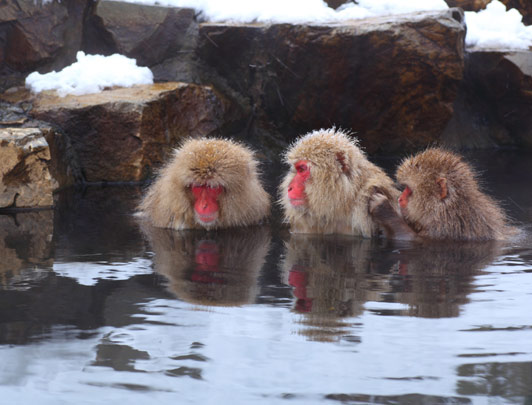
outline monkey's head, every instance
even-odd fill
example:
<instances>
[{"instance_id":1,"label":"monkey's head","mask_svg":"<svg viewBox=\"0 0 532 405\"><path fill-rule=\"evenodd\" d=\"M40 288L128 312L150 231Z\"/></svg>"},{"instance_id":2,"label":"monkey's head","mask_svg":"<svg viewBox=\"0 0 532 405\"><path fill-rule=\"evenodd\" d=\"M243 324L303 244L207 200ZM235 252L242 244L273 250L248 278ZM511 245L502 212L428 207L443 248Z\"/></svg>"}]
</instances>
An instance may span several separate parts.
<instances>
[{"instance_id":1,"label":"monkey's head","mask_svg":"<svg viewBox=\"0 0 532 405\"><path fill-rule=\"evenodd\" d=\"M238 143L229 140L219 139L193 139L184 143L176 152L174 179L181 182L180 186L190 201L189 208L193 213L196 224L205 228L211 228L238 225L235 218L238 214L245 215L245 211L238 208L238 199L247 192L246 187L260 187L256 173L257 164L251 151Z\"/></svg>"},{"instance_id":2,"label":"monkey's head","mask_svg":"<svg viewBox=\"0 0 532 405\"><path fill-rule=\"evenodd\" d=\"M402 185L403 190L399 200L399 205L402 213L406 220L415 226L422 226L427 223L428 218L444 218L453 214L463 204L467 204L470 196L478 192L476 177L470 166L459 156L443 149L432 148L404 160L398 168L396 174L397 181Z\"/></svg>"},{"instance_id":3,"label":"monkey's head","mask_svg":"<svg viewBox=\"0 0 532 405\"><path fill-rule=\"evenodd\" d=\"M286 211L309 212L317 216L327 217L331 212L337 212L346 206L345 198L351 195L352 179L359 174L360 168L357 162L367 161L354 139L343 132L333 128L331 129L314 131L298 139L285 154L285 162L289 165L290 169L280 187L281 201Z\"/></svg>"}]
</instances>

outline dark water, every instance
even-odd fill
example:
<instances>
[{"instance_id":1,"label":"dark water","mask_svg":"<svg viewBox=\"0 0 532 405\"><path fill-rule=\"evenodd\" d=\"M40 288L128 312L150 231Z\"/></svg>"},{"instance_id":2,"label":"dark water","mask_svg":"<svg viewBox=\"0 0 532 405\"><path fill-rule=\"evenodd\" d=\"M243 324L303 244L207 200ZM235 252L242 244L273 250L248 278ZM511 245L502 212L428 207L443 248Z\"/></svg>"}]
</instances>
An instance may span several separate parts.
<instances>
[{"instance_id":1,"label":"dark water","mask_svg":"<svg viewBox=\"0 0 532 405\"><path fill-rule=\"evenodd\" d=\"M140 191L134 187L93 187L77 193L62 193L55 210L0 216L0 403L13 404L161 403L196 404L369 404L440 404L444 403L503 404L532 404L532 248L530 236L504 247L496 244L438 244L425 248L345 237L295 237L279 224L277 213L270 225L215 233L193 232L180 233L140 226L130 214ZM474 160L490 193L503 202L508 213L526 229L532 228L532 156L498 152Z\"/></svg>"}]
</instances>

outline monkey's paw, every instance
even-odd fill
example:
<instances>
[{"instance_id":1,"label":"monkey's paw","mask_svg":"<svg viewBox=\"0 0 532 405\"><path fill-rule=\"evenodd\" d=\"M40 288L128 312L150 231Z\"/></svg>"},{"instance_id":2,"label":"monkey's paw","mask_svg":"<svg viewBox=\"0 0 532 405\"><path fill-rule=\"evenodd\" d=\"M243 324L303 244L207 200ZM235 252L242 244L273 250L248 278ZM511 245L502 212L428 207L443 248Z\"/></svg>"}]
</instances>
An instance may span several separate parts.
<instances>
[{"instance_id":1,"label":"monkey's paw","mask_svg":"<svg viewBox=\"0 0 532 405\"><path fill-rule=\"evenodd\" d=\"M389 202L387 198L384 194L378 193L374 193L370 198L368 204L368 210L371 215L373 215L377 213L383 209L387 205L389 205Z\"/></svg>"}]
</instances>

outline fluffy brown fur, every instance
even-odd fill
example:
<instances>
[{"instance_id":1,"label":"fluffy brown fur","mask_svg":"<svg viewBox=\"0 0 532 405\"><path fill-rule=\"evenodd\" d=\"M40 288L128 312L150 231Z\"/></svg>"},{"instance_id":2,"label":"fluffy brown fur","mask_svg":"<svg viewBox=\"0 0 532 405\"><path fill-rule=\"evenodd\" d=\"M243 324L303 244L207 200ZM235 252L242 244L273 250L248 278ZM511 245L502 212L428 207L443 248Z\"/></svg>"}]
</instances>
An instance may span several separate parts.
<instances>
[{"instance_id":1,"label":"fluffy brown fur","mask_svg":"<svg viewBox=\"0 0 532 405\"><path fill-rule=\"evenodd\" d=\"M269 197L263 188L258 178L257 163L252 151L242 145L230 140L220 139L190 139L177 149L168 165L162 169L157 179L148 190L139 207L140 214L148 218L155 227L179 229L210 228L223 228L256 224L268 214L270 205ZM217 219L211 224L206 225L197 221L193 207L194 201L190 188L194 184L208 185L212 187L221 186L225 189L218 198L220 210Z\"/></svg>"},{"instance_id":2,"label":"fluffy brown fur","mask_svg":"<svg viewBox=\"0 0 532 405\"><path fill-rule=\"evenodd\" d=\"M459 156L451 152L437 148L432 148L404 160L397 170L396 177L399 183L409 187L412 191L407 207L401 210L404 220L411 230L410 235L402 230L396 232L404 239L438 239L479 241L486 240L503 240L516 233L515 229L509 226L505 215L497 203L480 190L476 175L470 166ZM388 209L388 215L382 215L386 210L383 206L389 205L385 199L381 197L380 201L373 201L370 205L370 211L377 213L376 220L385 222L384 226L390 226L393 233L397 228L402 218L394 218L394 211Z\"/></svg>"},{"instance_id":3,"label":"fluffy brown fur","mask_svg":"<svg viewBox=\"0 0 532 405\"><path fill-rule=\"evenodd\" d=\"M280 186L280 203L284 209L285 221L290 224L292 233L350 234L370 237L376 234L378 230L377 226L369 215L367 207L370 196L378 191L395 201L399 194L393 185L393 181L379 168L370 162L358 146L356 139L350 137L344 132L333 128L314 131L298 139L285 154L285 162L291 166ZM291 204L287 194L288 187L295 174L294 165L299 160L309 161L310 175L305 184L306 205L295 207Z\"/></svg>"}]
</instances>

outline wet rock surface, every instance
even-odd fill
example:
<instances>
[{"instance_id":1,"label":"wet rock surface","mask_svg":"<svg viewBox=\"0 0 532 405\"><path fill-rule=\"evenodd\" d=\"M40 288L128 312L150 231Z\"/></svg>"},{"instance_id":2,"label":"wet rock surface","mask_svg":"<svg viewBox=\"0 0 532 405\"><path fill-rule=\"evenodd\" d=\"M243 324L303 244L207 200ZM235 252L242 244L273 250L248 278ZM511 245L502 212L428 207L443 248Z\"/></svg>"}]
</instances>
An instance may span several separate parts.
<instances>
[{"instance_id":1,"label":"wet rock surface","mask_svg":"<svg viewBox=\"0 0 532 405\"><path fill-rule=\"evenodd\" d=\"M51 168L52 164L49 144L46 139L50 131L33 128L11 128L9 129L0 129L0 208L48 207L53 205L53 192L59 188L59 184L52 174Z\"/></svg>"},{"instance_id":2,"label":"wet rock surface","mask_svg":"<svg viewBox=\"0 0 532 405\"><path fill-rule=\"evenodd\" d=\"M460 149L483 148L502 146L522 147L528 149L532 146L532 118L529 113L532 102L532 53L524 51L511 51L503 52L478 50L467 53L465 64L465 78L461 85L455 104L455 114L443 134L442 139L445 144Z\"/></svg>"},{"instance_id":3,"label":"wet rock surface","mask_svg":"<svg viewBox=\"0 0 532 405\"><path fill-rule=\"evenodd\" d=\"M59 70L75 61L75 55L81 46L84 15L89 12L92 2L88 0L76 0L60 2L52 1L44 3L40 0L18 0L0 3L0 88L7 89L22 82L27 75L33 71L48 72L52 70Z\"/></svg>"},{"instance_id":4,"label":"wet rock surface","mask_svg":"<svg viewBox=\"0 0 532 405\"><path fill-rule=\"evenodd\" d=\"M108 55L119 53L136 60L139 66L149 66L153 72L155 81L181 81L198 82L198 77L193 67L198 31L198 23L195 18L195 10L188 8L173 8L153 6L146 6L122 2L108 1L100 1L96 6L93 14L88 17L85 26L83 42L83 48L87 53Z\"/></svg>"},{"instance_id":5,"label":"wet rock surface","mask_svg":"<svg viewBox=\"0 0 532 405\"><path fill-rule=\"evenodd\" d=\"M399 150L419 147L437 139L453 112L452 103L462 76L464 28L462 12L456 8L444 12L411 14L407 16L381 17L342 24L312 26L280 24L272 25L252 24L248 25L202 24L200 30L199 56L217 73L211 77L215 86L242 108L243 113L254 119L254 125L280 131L288 140L310 130L334 125L352 130L369 152L395 152Z\"/></svg>"},{"instance_id":6,"label":"wet rock surface","mask_svg":"<svg viewBox=\"0 0 532 405\"><path fill-rule=\"evenodd\" d=\"M61 127L69 138L84 176L86 182L119 181L139 181L145 179L150 172L164 161L171 149L181 138L189 136L206 136L216 132L222 122L224 110L223 102L210 87L181 83L161 83L153 85L145 85L107 90L100 93L77 96L58 97L54 92L44 92L36 97L31 114L35 117L50 122Z\"/></svg>"}]
</instances>

